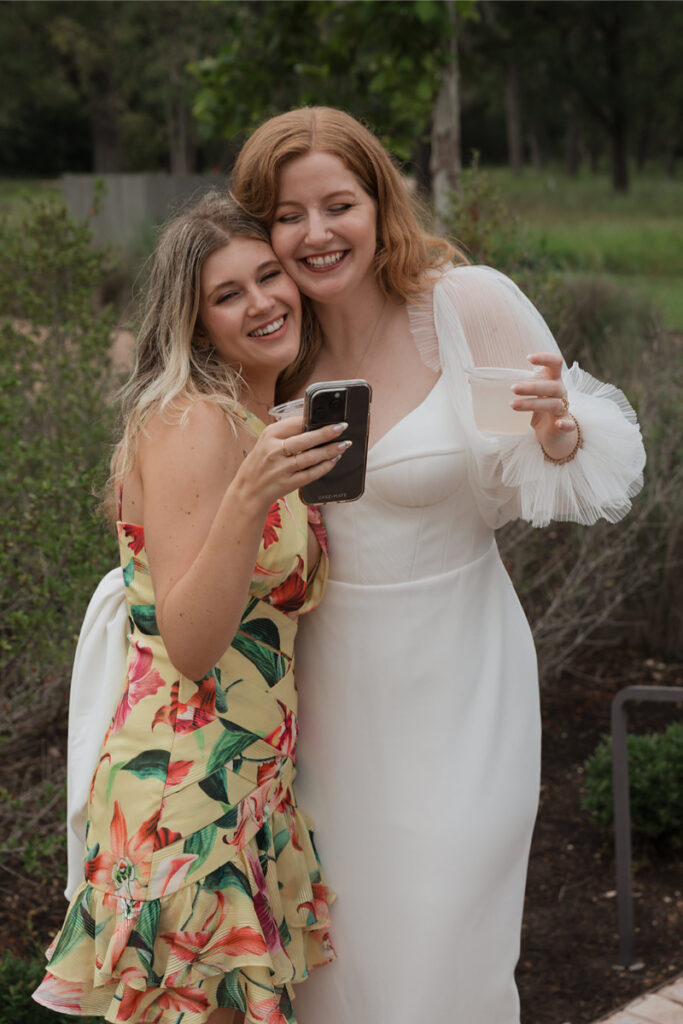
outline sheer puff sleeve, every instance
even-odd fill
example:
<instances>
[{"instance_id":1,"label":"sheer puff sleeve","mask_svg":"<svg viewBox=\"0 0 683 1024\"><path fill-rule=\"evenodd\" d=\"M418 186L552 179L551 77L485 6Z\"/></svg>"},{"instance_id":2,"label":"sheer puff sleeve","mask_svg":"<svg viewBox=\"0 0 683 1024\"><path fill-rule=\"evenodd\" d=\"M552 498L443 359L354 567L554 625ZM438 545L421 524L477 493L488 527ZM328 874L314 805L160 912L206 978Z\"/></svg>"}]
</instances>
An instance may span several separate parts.
<instances>
[{"instance_id":1,"label":"sheer puff sleeve","mask_svg":"<svg viewBox=\"0 0 683 1024\"><path fill-rule=\"evenodd\" d=\"M440 366L466 438L471 485L482 516L493 528L519 516L536 526L544 526L554 519L590 524L601 518L615 523L629 512L632 497L641 489L645 454L635 413L622 392L609 384L601 383L575 365L570 370L564 365L563 378L568 394L569 408L580 424L584 443L573 460L561 465L546 461L533 429L520 436L485 435L476 430L466 369L475 366L504 366L528 369L527 354L560 351L541 314L508 277L490 268L475 265L453 268L435 281L432 300L433 330L429 332L418 311L411 319L418 347L428 365ZM429 343L430 332L438 347Z\"/></svg>"}]
</instances>

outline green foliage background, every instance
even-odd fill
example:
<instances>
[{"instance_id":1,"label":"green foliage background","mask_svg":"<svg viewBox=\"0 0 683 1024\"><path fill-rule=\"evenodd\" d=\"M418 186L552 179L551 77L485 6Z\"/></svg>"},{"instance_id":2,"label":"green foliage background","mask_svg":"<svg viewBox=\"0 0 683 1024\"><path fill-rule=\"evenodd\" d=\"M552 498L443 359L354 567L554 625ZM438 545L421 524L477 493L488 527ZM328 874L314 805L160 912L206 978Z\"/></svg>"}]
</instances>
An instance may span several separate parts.
<instances>
[{"instance_id":1,"label":"green foliage background","mask_svg":"<svg viewBox=\"0 0 683 1024\"><path fill-rule=\"evenodd\" d=\"M269 116L300 105L319 104L354 110L355 116L369 121L397 155L410 160L416 140L427 133L433 101L439 88L441 71L448 52L442 47L450 32L446 5L434 0L384 0L380 7L372 3L341 4L332 0L280 0L257 5L232 4L227 35L216 53L190 65L200 84L193 110L205 135L239 138ZM458 0L457 8L464 18L474 14L473 0Z\"/></svg>"},{"instance_id":2,"label":"green foliage background","mask_svg":"<svg viewBox=\"0 0 683 1024\"><path fill-rule=\"evenodd\" d=\"M116 546L97 510L93 489L104 482L112 435L112 372L109 359L114 314L95 305L96 290L108 270L106 255L92 248L88 224L71 221L62 205L47 197L34 203L21 223L2 229L3 261L0 276L0 304L5 312L0 325L0 477L3 481L2 528L6 541L0 553L0 695L4 708L0 729L0 742L17 744L28 728L33 735L64 710L74 642L91 588L115 560Z\"/></svg>"}]
</instances>

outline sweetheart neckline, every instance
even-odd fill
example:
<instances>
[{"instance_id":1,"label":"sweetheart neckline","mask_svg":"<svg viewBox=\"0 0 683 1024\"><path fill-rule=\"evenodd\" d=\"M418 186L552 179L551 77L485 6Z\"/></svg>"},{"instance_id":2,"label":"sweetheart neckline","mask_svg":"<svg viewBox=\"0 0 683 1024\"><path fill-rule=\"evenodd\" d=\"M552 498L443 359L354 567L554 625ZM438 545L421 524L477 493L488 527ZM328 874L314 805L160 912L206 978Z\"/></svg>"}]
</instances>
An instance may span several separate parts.
<instances>
[{"instance_id":1,"label":"sweetheart neckline","mask_svg":"<svg viewBox=\"0 0 683 1024\"><path fill-rule=\"evenodd\" d=\"M432 397L443 378L443 374L441 374L434 383L427 394L420 402L397 421L368 448L368 460L387 437L388 437L399 427L412 417L416 413L421 410Z\"/></svg>"}]
</instances>

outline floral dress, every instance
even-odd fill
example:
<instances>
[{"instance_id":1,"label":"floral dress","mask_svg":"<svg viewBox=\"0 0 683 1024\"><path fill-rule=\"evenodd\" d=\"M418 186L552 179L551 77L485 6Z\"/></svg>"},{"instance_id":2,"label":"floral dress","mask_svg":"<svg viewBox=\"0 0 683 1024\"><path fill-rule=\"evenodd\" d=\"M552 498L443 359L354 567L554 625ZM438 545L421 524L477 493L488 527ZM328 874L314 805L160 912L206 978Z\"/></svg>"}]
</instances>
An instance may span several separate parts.
<instances>
[{"instance_id":1,"label":"floral dress","mask_svg":"<svg viewBox=\"0 0 683 1024\"><path fill-rule=\"evenodd\" d=\"M57 1012L102 1016L109 1021L202 1024L217 1006L244 1010L248 1022L294 1023L292 983L305 979L310 969L335 958L328 933L330 892L321 873L309 821L297 807L293 791L297 729L297 696L292 655L298 616L319 602L327 573L326 550L309 585L307 559L308 519L326 548L318 512L306 508L295 493L276 501L268 515L244 613L232 643L209 675L195 682L174 669L159 633L142 526L118 521L118 532L129 617L127 673L91 784L83 880L70 903L62 928L48 951L49 969L33 998ZM264 424L243 409L244 426L258 434Z\"/></svg>"}]
</instances>

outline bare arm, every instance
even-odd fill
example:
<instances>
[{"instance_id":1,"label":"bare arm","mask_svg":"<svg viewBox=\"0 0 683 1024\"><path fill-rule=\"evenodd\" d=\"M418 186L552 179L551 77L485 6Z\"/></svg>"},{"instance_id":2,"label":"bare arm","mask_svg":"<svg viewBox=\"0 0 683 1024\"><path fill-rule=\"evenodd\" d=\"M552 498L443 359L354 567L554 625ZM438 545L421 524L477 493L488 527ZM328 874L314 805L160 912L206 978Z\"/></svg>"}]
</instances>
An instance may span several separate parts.
<instances>
[{"instance_id":1,"label":"bare arm","mask_svg":"<svg viewBox=\"0 0 683 1024\"><path fill-rule=\"evenodd\" d=\"M339 452L338 441L316 450L313 445L339 437L333 427L302 435L300 421L290 419L267 427L246 459L242 452L242 438L234 435L221 410L207 403L195 403L182 426L154 416L140 445L138 460L143 496L143 520L147 552L155 592L157 623L172 662L187 677L198 680L210 671L232 640L244 608L267 513L274 500L327 473ZM288 449L299 453L296 461L283 455L281 442L286 438Z\"/></svg>"}]
</instances>

